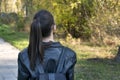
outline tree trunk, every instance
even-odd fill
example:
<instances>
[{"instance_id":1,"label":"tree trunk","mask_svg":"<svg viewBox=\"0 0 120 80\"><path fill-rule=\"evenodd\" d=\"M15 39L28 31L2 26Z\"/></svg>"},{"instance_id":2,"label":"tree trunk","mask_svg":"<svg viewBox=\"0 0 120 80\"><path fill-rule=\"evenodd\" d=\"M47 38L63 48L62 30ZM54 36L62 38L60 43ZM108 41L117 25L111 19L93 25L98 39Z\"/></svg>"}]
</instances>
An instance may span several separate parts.
<instances>
[{"instance_id":1,"label":"tree trunk","mask_svg":"<svg viewBox=\"0 0 120 80\"><path fill-rule=\"evenodd\" d=\"M33 11L32 7L33 5L32 4L32 0L26 0L25 4L26 6L26 16L28 17L32 15L32 9Z\"/></svg>"}]
</instances>

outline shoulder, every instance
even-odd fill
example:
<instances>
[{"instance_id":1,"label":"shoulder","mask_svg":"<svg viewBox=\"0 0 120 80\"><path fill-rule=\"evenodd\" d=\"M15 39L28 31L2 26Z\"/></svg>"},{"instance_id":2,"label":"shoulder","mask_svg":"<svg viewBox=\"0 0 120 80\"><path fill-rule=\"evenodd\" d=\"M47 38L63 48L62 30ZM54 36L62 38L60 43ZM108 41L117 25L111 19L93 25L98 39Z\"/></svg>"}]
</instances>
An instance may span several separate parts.
<instances>
[{"instance_id":1,"label":"shoulder","mask_svg":"<svg viewBox=\"0 0 120 80\"><path fill-rule=\"evenodd\" d=\"M27 57L28 59L28 49L26 48L24 49L23 50L19 52L18 57L18 59L25 60Z\"/></svg>"},{"instance_id":2,"label":"shoulder","mask_svg":"<svg viewBox=\"0 0 120 80\"><path fill-rule=\"evenodd\" d=\"M74 51L71 49L67 47L65 47L65 51L64 55L65 53L64 59L65 57L65 65L68 70L69 68L74 66L76 63L77 62L76 55L75 51Z\"/></svg>"},{"instance_id":3,"label":"shoulder","mask_svg":"<svg viewBox=\"0 0 120 80\"><path fill-rule=\"evenodd\" d=\"M76 59L76 55L75 51L74 51L71 49L67 47L65 47L65 53L66 57L73 58L71 57L75 57Z\"/></svg>"}]
</instances>

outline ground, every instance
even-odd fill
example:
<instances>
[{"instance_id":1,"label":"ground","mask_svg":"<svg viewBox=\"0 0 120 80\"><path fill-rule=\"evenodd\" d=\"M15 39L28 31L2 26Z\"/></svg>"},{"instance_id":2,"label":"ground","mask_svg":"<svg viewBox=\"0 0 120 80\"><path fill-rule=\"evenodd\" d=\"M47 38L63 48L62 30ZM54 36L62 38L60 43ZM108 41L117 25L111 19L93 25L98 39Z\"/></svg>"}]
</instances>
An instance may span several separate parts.
<instances>
[{"instance_id":1,"label":"ground","mask_svg":"<svg viewBox=\"0 0 120 80\"><path fill-rule=\"evenodd\" d=\"M19 51L19 50L14 47L10 44L6 42L1 38L0 39L0 80L17 80L17 58Z\"/></svg>"}]
</instances>

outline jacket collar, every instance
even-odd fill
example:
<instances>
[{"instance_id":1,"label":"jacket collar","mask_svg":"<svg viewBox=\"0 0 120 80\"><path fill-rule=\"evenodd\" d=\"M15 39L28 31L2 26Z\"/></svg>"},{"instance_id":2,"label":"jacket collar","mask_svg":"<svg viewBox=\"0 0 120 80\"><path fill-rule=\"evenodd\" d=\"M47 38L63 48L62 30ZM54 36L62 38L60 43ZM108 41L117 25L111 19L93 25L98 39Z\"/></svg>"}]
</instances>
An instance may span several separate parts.
<instances>
[{"instance_id":1,"label":"jacket collar","mask_svg":"<svg viewBox=\"0 0 120 80\"><path fill-rule=\"evenodd\" d=\"M60 42L55 42L49 41L51 42L43 42L42 45L47 47L51 46L49 47L61 47L62 46Z\"/></svg>"}]
</instances>

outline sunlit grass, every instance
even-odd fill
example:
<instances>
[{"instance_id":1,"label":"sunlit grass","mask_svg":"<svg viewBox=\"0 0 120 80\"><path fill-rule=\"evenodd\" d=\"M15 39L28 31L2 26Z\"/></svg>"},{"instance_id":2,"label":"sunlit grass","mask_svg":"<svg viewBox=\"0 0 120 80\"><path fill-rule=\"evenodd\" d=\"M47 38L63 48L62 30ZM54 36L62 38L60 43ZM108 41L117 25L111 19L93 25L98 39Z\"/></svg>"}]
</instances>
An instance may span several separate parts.
<instances>
[{"instance_id":1,"label":"sunlit grass","mask_svg":"<svg viewBox=\"0 0 120 80\"><path fill-rule=\"evenodd\" d=\"M100 47L96 46L89 46L82 43L84 42L82 42L78 39L74 39L69 36L65 39L60 39L56 41L59 41L64 45L72 49L76 52L77 56L77 63L75 67L75 80L120 80L120 64L113 61L113 59L117 52L117 47L115 46L104 46ZM21 50L24 48L28 46L28 33L20 32L15 31L9 28L9 26L3 25L1 26L0 27L0 37L4 38L7 41L13 45L17 48Z\"/></svg>"},{"instance_id":2,"label":"sunlit grass","mask_svg":"<svg viewBox=\"0 0 120 80\"><path fill-rule=\"evenodd\" d=\"M2 37L3 38L11 44L15 46L17 48L21 50L26 47L27 47L28 43L28 33L15 31L8 26L6 25L1 25L0 28L0 37Z\"/></svg>"}]
</instances>

